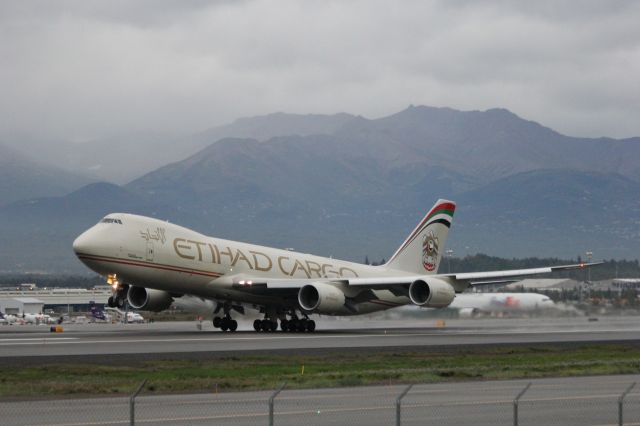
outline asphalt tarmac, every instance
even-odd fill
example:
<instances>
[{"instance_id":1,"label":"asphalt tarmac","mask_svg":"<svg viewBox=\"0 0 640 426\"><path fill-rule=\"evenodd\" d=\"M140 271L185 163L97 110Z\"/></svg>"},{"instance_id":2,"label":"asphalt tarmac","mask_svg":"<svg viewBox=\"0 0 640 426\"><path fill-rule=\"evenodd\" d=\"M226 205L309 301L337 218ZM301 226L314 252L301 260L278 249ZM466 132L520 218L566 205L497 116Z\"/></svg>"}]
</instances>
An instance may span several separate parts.
<instances>
[{"instance_id":1,"label":"asphalt tarmac","mask_svg":"<svg viewBox=\"0 0 640 426\"><path fill-rule=\"evenodd\" d=\"M445 383L414 386L402 400L401 419L403 425L514 425L513 399L527 386L528 380L503 381ZM639 381L640 377L627 375L568 378L536 379L520 400L518 406L518 425L618 425L618 397L634 382ZM274 424L283 425L395 425L396 399L407 386L394 386L299 390L284 390L274 399ZM171 425L268 425L268 400L273 392L212 393L185 395L138 396L135 407L136 424ZM40 425L60 426L129 424L129 397L115 398L71 399L60 400L0 402L0 417L3 425ZM640 390L636 387L626 397L624 407L624 424L637 424L640 419Z\"/></svg>"},{"instance_id":2,"label":"asphalt tarmac","mask_svg":"<svg viewBox=\"0 0 640 426\"><path fill-rule=\"evenodd\" d=\"M434 319L417 320L413 319L376 320L368 318L346 319L321 318L317 320L318 330L313 333L259 333L249 330L251 322L240 322L240 330L234 333L218 331L208 322L168 322L148 324L63 324L63 333L51 333L46 325L0 326L0 362L6 366L14 362L41 362L42 358L57 359L81 357L85 360L107 360L115 355L136 355L150 358L157 356L189 357L215 353L264 352L299 353L333 349L366 351L391 349L396 350L407 349L454 348L469 345L527 344L552 342L556 343L630 341L640 341L640 321L638 317L601 317L596 322L584 317L570 318L483 319L447 320L443 326Z\"/></svg>"}]
</instances>

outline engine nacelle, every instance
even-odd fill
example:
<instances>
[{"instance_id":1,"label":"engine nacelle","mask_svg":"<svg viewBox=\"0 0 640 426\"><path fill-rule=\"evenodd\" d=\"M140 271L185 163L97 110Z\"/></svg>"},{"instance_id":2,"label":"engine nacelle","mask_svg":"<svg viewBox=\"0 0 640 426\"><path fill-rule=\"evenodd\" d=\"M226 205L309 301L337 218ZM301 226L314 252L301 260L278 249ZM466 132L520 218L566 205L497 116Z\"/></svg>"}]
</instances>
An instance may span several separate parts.
<instances>
[{"instance_id":1,"label":"engine nacelle","mask_svg":"<svg viewBox=\"0 0 640 426\"><path fill-rule=\"evenodd\" d=\"M417 280L412 283L409 288L409 297L413 303L420 306L438 308L445 307L451 304L455 297L455 290L449 283L433 278L435 279L421 280Z\"/></svg>"},{"instance_id":2,"label":"engine nacelle","mask_svg":"<svg viewBox=\"0 0 640 426\"><path fill-rule=\"evenodd\" d=\"M173 300L173 299L169 293L165 291L134 286L130 286L127 295L127 299L130 306L136 309L158 312L169 308Z\"/></svg>"},{"instance_id":3,"label":"engine nacelle","mask_svg":"<svg viewBox=\"0 0 640 426\"><path fill-rule=\"evenodd\" d=\"M300 306L306 311L327 314L334 314L343 309L345 301L345 295L342 290L332 285L324 283L314 283L305 285L299 289L298 299Z\"/></svg>"}]
</instances>

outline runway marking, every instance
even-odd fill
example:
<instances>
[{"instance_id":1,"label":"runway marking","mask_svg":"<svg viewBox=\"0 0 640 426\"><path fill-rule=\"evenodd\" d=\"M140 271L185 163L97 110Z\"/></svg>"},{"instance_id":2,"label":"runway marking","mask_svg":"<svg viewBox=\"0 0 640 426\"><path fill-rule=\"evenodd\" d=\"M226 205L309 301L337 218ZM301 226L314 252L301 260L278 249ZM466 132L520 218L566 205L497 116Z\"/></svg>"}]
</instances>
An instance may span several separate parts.
<instances>
[{"instance_id":1,"label":"runway marking","mask_svg":"<svg viewBox=\"0 0 640 426\"><path fill-rule=\"evenodd\" d=\"M226 342L239 341L262 341L285 340L302 340L335 339L372 338L372 337L389 338L424 337L440 336L445 337L454 335L457 336L463 336L468 335L473 337L480 336L511 334L524 334L533 335L538 334L542 335L551 333L562 334L574 334L578 332L568 332L564 331L552 332L499 333L419 333L385 334L343 334L321 335L301 335L287 336L279 335L267 336L235 337L239 335L228 334L224 337L177 338L140 339L135 336L125 339L85 340L79 337L33 338L24 338L6 339L0 340L0 345L31 344L36 344L40 341L45 341L48 343L72 343L76 344L111 343L156 343L179 342L213 342L222 341ZM598 333L605 333L614 332L615 330L605 330Z\"/></svg>"},{"instance_id":2,"label":"runway marking","mask_svg":"<svg viewBox=\"0 0 640 426\"><path fill-rule=\"evenodd\" d=\"M84 340L81 338L66 338L75 340L56 341L63 338L55 338L51 340L47 340L46 343L54 343L85 344L108 343L159 343L182 342L224 342L247 341L263 341L284 340L333 339L337 338L344 339L382 337L398 337L421 336L434 336L439 334L369 334L347 335L317 335L295 336L235 337L230 336L226 337L181 338L149 339L141 339L134 337L127 339L95 340ZM8 346L15 345L33 345L41 343L36 341L20 342L9 342L5 343L0 341L0 345ZM32 339L42 341L46 339L43 338L39 339ZM26 339L14 339L17 340L28 340Z\"/></svg>"},{"instance_id":3,"label":"runway marking","mask_svg":"<svg viewBox=\"0 0 640 426\"><path fill-rule=\"evenodd\" d=\"M209 342L260 341L291 340L347 339L380 337L385 338L427 337L440 336L438 337L465 336L476 337L502 335L534 335L561 334L576 334L587 333L600 334L625 332L630 333L636 333L640 330L615 330L610 330L532 331L482 332L484 331L474 332L453 330L434 333L390 333L384 334L380 333L366 334L293 335L289 336L279 335L240 337L236 334L227 334L220 337L173 338L140 339L135 336L125 339L85 340L81 337L22 338L0 339L0 346L23 345L33 345L43 342L55 344L69 343L76 344L115 343L158 343L181 342Z\"/></svg>"},{"instance_id":4,"label":"runway marking","mask_svg":"<svg viewBox=\"0 0 640 426\"><path fill-rule=\"evenodd\" d=\"M633 338L640 330L617 330L613 329L591 330L558 330L526 331L512 330L508 331L502 330L491 331L471 330L440 330L436 332L418 333L395 333L380 329L381 333L353 334L348 332L341 334L287 335L254 335L246 336L217 332L215 336L211 335L200 337L150 338L139 338L139 334L119 338L102 340L95 337L68 337L12 338L0 339L0 347L75 344L86 344L169 343L216 343L220 342L231 343L238 343L256 341L273 342L294 340L309 343L314 340L325 340L330 339L341 340L345 339L396 338L410 338L431 337L439 339L448 337L455 338L466 336L474 340L470 344L482 342L483 337L492 336L511 336L515 335L530 336L540 335L540 337L552 334L560 335L564 334L568 336L587 333L591 333L591 337L609 333L625 333L626 336L619 336L615 339L624 339ZM172 334L180 334L179 331Z\"/></svg>"},{"instance_id":5,"label":"runway marking","mask_svg":"<svg viewBox=\"0 0 640 426\"><path fill-rule=\"evenodd\" d=\"M10 338L6 339L4 338L0 339L0 343L15 341L33 341L54 340L75 340L80 339L77 337L55 337L51 338Z\"/></svg>"}]
</instances>

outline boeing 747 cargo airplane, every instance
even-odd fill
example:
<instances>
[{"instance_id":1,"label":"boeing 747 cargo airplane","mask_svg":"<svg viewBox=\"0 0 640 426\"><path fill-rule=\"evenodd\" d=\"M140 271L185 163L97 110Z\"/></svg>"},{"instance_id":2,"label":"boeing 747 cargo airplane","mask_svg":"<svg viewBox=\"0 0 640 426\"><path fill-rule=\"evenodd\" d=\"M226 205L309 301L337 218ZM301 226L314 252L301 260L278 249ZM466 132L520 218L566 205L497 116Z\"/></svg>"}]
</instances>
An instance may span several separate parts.
<instances>
[{"instance_id":1,"label":"boeing 747 cargo airplane","mask_svg":"<svg viewBox=\"0 0 640 426\"><path fill-rule=\"evenodd\" d=\"M115 292L108 302L111 307L122 307L126 301L135 309L159 311L169 308L175 298L188 295L215 302L213 325L225 331L236 331L238 323L231 316L232 311L244 314L245 307L254 307L264 314L264 319L254 321L255 331L276 331L279 320L282 331L315 331L315 322L309 318L309 314L342 315L358 315L413 303L419 306L441 308L452 304L456 294L473 285L515 281L515 277L586 267L593 264L580 264L516 270L470 273L436 274L455 209L455 202L440 199L424 217L385 265L371 266L210 237L180 226L148 217L121 213L110 214L74 240L73 248L78 258L89 268L106 277Z\"/></svg>"}]
</instances>

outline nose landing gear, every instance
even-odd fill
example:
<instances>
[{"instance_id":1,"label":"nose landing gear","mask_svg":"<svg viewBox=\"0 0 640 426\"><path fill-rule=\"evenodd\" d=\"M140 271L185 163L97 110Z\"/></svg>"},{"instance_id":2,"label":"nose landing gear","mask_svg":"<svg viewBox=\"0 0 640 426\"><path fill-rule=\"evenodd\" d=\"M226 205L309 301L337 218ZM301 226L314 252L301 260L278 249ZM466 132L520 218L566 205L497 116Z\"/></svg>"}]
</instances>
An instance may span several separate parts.
<instances>
[{"instance_id":1,"label":"nose landing gear","mask_svg":"<svg viewBox=\"0 0 640 426\"><path fill-rule=\"evenodd\" d=\"M127 294L128 286L118 289L113 295L108 298L107 305L108 307L113 308L124 309L127 298Z\"/></svg>"}]
</instances>

